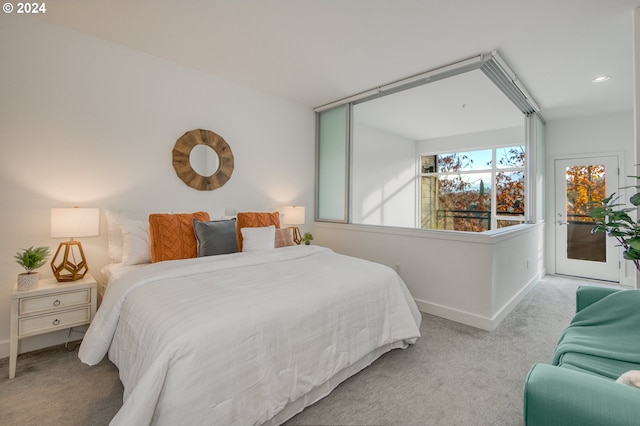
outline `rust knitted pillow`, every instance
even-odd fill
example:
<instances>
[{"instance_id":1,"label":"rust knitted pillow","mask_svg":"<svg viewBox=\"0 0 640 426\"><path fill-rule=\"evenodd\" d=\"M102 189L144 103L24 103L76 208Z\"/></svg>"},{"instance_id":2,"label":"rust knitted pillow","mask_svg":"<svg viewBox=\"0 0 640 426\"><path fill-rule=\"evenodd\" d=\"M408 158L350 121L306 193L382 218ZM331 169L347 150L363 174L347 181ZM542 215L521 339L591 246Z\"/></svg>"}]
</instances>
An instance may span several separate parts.
<instances>
[{"instance_id":1,"label":"rust knitted pillow","mask_svg":"<svg viewBox=\"0 0 640 426\"><path fill-rule=\"evenodd\" d=\"M197 244L193 226L193 218L197 219L201 221L208 221L210 218L208 212L194 212L196 213L172 214L151 214L149 217L149 228L151 251L151 259L153 263L168 260L173 260L189 258L195 258L197 255Z\"/></svg>"},{"instance_id":2,"label":"rust knitted pillow","mask_svg":"<svg viewBox=\"0 0 640 426\"><path fill-rule=\"evenodd\" d=\"M279 212L268 213L262 212L239 212L236 216L236 230L238 242L238 251L242 251L242 242L243 240L241 230L242 228L251 227L266 227L271 225L275 225L276 229L280 228Z\"/></svg>"}]
</instances>

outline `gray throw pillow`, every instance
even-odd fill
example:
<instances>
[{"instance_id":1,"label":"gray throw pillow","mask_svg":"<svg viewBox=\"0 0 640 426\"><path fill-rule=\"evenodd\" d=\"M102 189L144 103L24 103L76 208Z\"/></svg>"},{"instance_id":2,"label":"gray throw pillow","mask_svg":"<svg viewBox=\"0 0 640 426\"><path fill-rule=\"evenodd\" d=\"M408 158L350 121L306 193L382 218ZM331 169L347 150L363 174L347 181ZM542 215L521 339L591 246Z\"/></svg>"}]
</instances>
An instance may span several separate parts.
<instances>
[{"instance_id":1,"label":"gray throw pillow","mask_svg":"<svg viewBox=\"0 0 640 426\"><path fill-rule=\"evenodd\" d=\"M194 219L193 224L197 242L197 256L200 257L224 254L233 253L238 252L236 228L236 219L229 220L213 221L204 222Z\"/></svg>"}]
</instances>

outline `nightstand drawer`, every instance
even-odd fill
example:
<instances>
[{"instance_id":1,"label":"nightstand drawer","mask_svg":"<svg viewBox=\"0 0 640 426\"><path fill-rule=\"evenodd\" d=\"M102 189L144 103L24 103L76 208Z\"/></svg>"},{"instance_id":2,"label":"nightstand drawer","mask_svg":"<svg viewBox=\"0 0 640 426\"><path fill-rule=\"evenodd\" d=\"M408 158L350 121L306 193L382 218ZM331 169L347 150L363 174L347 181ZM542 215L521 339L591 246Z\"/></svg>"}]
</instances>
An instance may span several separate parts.
<instances>
[{"instance_id":1,"label":"nightstand drawer","mask_svg":"<svg viewBox=\"0 0 640 426\"><path fill-rule=\"evenodd\" d=\"M81 307L81 308L58 312L50 314L19 319L18 333L19 337L29 334L38 333L71 327L72 326L89 323L91 319L91 306Z\"/></svg>"},{"instance_id":2,"label":"nightstand drawer","mask_svg":"<svg viewBox=\"0 0 640 426\"><path fill-rule=\"evenodd\" d=\"M19 343L20 339L56 331L58 341L63 335L58 331L80 326L90 324L96 313L97 307L97 281L88 273L82 278L74 281L64 282L58 282L55 278L41 279L37 287L29 290L17 290L17 282L13 287L11 306L11 312L9 368L9 379L15 378Z\"/></svg>"},{"instance_id":3,"label":"nightstand drawer","mask_svg":"<svg viewBox=\"0 0 640 426\"><path fill-rule=\"evenodd\" d=\"M71 307L84 304L89 304L91 300L91 294L90 289L84 289L80 290L48 295L25 298L20 299L19 308L19 316L45 311L50 312L54 309L56 310L60 309L61 310Z\"/></svg>"}]
</instances>

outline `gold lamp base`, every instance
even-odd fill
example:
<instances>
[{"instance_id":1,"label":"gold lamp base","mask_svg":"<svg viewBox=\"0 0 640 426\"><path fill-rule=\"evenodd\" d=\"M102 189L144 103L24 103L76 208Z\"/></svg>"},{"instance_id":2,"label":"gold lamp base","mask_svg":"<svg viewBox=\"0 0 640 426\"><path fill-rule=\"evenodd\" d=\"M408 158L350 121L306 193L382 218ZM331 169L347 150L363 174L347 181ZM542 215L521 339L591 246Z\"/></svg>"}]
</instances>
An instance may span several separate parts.
<instances>
[{"instance_id":1,"label":"gold lamp base","mask_svg":"<svg viewBox=\"0 0 640 426\"><path fill-rule=\"evenodd\" d=\"M64 282L75 281L83 278L88 271L88 268L82 247L79 241L69 241L61 243L52 259L51 266L54 275L58 282ZM80 260L76 264L76 252ZM62 259L58 260L58 259L60 254Z\"/></svg>"},{"instance_id":2,"label":"gold lamp base","mask_svg":"<svg viewBox=\"0 0 640 426\"><path fill-rule=\"evenodd\" d=\"M298 245L302 242L302 239L301 234L298 227L296 226L292 226L293 238L294 242Z\"/></svg>"}]
</instances>

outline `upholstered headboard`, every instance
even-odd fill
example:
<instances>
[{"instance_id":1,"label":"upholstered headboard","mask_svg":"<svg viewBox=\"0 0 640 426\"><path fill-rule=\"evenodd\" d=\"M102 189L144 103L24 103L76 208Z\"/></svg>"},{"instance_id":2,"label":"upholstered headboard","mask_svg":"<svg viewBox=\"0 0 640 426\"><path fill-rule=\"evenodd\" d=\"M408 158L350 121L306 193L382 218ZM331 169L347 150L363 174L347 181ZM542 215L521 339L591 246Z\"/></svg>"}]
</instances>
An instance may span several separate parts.
<instances>
[{"instance_id":1,"label":"upholstered headboard","mask_svg":"<svg viewBox=\"0 0 640 426\"><path fill-rule=\"evenodd\" d=\"M274 224L276 228L280 228L280 221L278 212L269 213L265 212L238 212L237 214L236 233L237 231L238 250L242 252L242 243L243 239L241 231L242 228L255 227L266 227Z\"/></svg>"}]
</instances>

